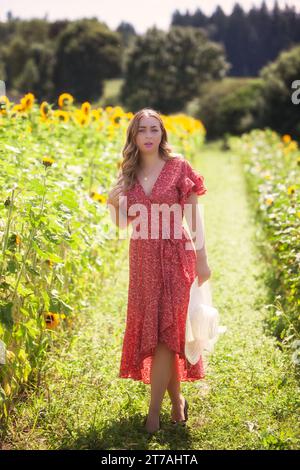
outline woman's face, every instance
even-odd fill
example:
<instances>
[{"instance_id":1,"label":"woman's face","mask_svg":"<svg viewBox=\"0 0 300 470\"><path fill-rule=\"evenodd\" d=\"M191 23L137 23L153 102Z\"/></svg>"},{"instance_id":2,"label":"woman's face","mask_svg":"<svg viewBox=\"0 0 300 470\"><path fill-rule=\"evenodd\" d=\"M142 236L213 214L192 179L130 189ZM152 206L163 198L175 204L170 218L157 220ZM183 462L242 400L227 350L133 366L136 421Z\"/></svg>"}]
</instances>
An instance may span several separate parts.
<instances>
[{"instance_id":1,"label":"woman's face","mask_svg":"<svg viewBox=\"0 0 300 470\"><path fill-rule=\"evenodd\" d=\"M157 153L158 151L162 136L162 132L161 130L159 121L155 117L149 116L150 117L143 116L139 122L138 131L136 137L136 144L142 154ZM152 145L146 145L150 143Z\"/></svg>"}]
</instances>

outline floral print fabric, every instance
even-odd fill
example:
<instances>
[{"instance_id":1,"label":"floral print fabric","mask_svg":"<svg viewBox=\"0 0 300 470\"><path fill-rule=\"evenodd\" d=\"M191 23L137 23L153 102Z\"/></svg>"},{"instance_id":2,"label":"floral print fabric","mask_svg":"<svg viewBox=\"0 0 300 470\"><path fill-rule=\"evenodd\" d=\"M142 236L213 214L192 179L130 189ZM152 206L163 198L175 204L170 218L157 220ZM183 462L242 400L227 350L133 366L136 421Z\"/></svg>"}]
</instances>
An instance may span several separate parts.
<instances>
[{"instance_id":1,"label":"floral print fabric","mask_svg":"<svg viewBox=\"0 0 300 470\"><path fill-rule=\"evenodd\" d=\"M194 249L186 249L186 243L192 239L182 225L183 207L192 191L201 196L207 192L203 178L183 156L176 155L165 163L148 196L138 180L126 193L128 214L134 209L142 205L146 212L138 212L141 221L148 222L147 233L149 238L143 238L138 235L141 224L136 224L137 219L132 220L133 231L129 243L129 278L126 327L123 342L119 374L119 378L129 378L149 384L153 357L158 341L163 342L173 351L177 374L179 381L195 381L205 377L202 356L195 365L189 363L184 355L185 337L185 324L189 300L189 288L196 276L196 254ZM181 208L179 221L172 212L169 221L170 231L165 229L162 216L154 220L151 206L165 204L169 207L175 203ZM157 238L150 237L153 226L157 229ZM174 234L176 226L182 236L178 239Z\"/></svg>"}]
</instances>

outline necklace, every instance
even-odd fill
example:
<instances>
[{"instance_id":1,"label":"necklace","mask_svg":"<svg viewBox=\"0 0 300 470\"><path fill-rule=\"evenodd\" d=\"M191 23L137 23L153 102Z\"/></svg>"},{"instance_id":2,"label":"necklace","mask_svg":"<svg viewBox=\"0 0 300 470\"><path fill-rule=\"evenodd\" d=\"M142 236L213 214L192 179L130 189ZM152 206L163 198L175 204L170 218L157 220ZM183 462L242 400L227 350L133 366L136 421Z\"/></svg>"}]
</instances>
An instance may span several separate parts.
<instances>
[{"instance_id":1,"label":"necklace","mask_svg":"<svg viewBox=\"0 0 300 470\"><path fill-rule=\"evenodd\" d=\"M146 181L147 181L149 176L153 173L153 169L147 176L143 176L143 180ZM143 172L144 174L144 171Z\"/></svg>"}]
</instances>

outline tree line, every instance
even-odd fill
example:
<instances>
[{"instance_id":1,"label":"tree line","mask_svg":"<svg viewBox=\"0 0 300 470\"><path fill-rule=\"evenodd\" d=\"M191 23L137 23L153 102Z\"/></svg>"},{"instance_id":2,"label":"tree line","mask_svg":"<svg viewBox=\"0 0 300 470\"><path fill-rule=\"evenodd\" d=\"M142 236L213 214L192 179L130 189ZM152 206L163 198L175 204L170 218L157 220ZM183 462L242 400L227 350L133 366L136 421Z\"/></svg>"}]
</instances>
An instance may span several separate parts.
<instances>
[{"instance_id":1,"label":"tree line","mask_svg":"<svg viewBox=\"0 0 300 470\"><path fill-rule=\"evenodd\" d=\"M148 29L145 34L137 35L128 23L123 23L113 32L106 24L94 18L71 21L57 21L50 23L43 19L21 20L10 17L7 22L0 23L0 78L5 81L8 92L20 93L33 92L38 100L54 101L60 93L67 92L72 93L78 102L89 101L96 101L102 96L104 80L115 78L122 78L124 83L120 93L120 104L132 112L145 103L167 113L181 109L189 99L199 92L201 84L211 79L222 79L231 65L226 61L223 46L209 40L203 32L194 28L173 26L166 32L155 27Z\"/></svg>"},{"instance_id":2,"label":"tree line","mask_svg":"<svg viewBox=\"0 0 300 470\"><path fill-rule=\"evenodd\" d=\"M266 9L264 2L260 9L249 10L246 24L238 20L241 9L237 4L222 26L236 55L230 61L226 46L217 34L222 28L216 29L197 11L194 24L190 16L180 18L176 12L168 32L155 27L149 28L144 34L138 35L130 23L122 22L115 31L96 18L50 22L46 19L20 20L9 13L6 22L0 22L0 79L5 81L8 97L33 92L39 102L45 100L54 104L62 92L70 92L77 102L89 101L95 103L102 97L105 81L112 78L122 78L116 104L120 104L125 110L134 112L144 106L152 107L163 113L187 112L202 120L208 131L208 137L217 137L229 132L237 134L247 131L254 127L270 126L279 132L288 132L296 136L300 133L299 104L291 99L293 91L292 84L300 78L300 47L284 38L296 41L297 33L295 26L299 20L299 14L291 13L293 20L288 28L283 28L281 36L269 38L270 29L263 13ZM260 65L267 62L257 73L257 77L243 78L243 74L260 61ZM244 69L239 79L233 77L230 81L230 73L236 72L237 62ZM255 24L263 36L258 37L251 28ZM242 45L248 30L248 50ZM281 52L271 62L269 58L280 48ZM216 11L217 16L224 19L219 7ZM250 28L248 21L250 17L256 19ZM275 4L271 18L279 8ZM286 7L282 17L292 10ZM256 50L249 47L256 42ZM184 18L193 24L185 24Z\"/></svg>"},{"instance_id":3,"label":"tree line","mask_svg":"<svg viewBox=\"0 0 300 470\"><path fill-rule=\"evenodd\" d=\"M181 26L191 26L203 29L210 39L224 45L227 60L232 64L228 76L256 76L261 68L269 62L274 60L282 50L286 50L300 42L300 14L296 11L294 6L285 5L284 9L280 8L276 0L272 9L268 9L264 0L259 7L254 6L247 12L236 2L231 13L227 15L219 5L210 16L205 15L199 8L192 14L188 10L183 14L177 10L173 13L171 24Z\"/></svg>"}]
</instances>

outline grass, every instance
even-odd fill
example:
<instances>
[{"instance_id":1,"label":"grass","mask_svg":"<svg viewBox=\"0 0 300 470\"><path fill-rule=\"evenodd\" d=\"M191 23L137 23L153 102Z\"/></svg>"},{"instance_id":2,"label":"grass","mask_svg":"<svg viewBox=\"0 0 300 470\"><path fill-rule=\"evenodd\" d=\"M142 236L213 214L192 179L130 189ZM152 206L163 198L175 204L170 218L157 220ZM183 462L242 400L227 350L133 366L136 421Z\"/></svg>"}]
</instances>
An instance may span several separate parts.
<instances>
[{"instance_id":1,"label":"grass","mask_svg":"<svg viewBox=\"0 0 300 470\"><path fill-rule=\"evenodd\" d=\"M96 104L99 106L104 107L110 105L114 106L118 104L120 100L119 98L119 94L124 80L121 78L116 78L118 79L113 79L105 80L104 83L104 88L102 96L98 101Z\"/></svg>"},{"instance_id":2,"label":"grass","mask_svg":"<svg viewBox=\"0 0 300 470\"><path fill-rule=\"evenodd\" d=\"M151 438L143 431L142 418L147 413L151 386L129 379L118 379L118 374L125 323L128 279L128 240L120 241L118 255L93 309L89 315L80 318L72 341L65 335L56 340L51 351L39 390L33 388L17 402L2 440L4 449L195 449L299 449L299 387L293 373L290 358L278 348L275 339L264 330L265 306L269 294L265 281L268 269L259 250L260 228L255 221L249 204L241 159L232 153L219 151L219 142L205 146L193 159L193 165L204 176L208 191L206 196L198 199L204 206L204 219L208 257L212 272L211 280L214 304L219 310L221 323L227 326L227 332L221 336L212 355L206 358L206 379L182 384L182 392L190 403L188 428L175 429L169 424L170 412L170 400L166 393L162 409L162 430Z\"/></svg>"}]
</instances>

